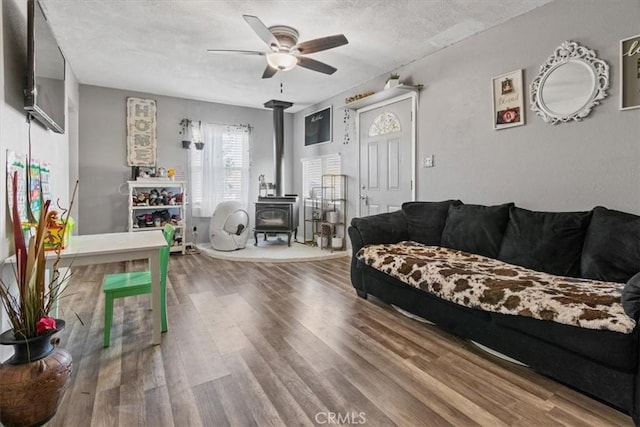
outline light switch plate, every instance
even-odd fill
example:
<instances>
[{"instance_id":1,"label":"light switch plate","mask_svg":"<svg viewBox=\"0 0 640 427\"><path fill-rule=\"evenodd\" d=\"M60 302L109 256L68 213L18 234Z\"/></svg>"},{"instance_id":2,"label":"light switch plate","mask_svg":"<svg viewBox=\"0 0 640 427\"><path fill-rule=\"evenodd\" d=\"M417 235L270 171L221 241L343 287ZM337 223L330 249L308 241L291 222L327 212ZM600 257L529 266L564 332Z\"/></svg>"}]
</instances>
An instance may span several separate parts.
<instances>
[{"instance_id":1,"label":"light switch plate","mask_svg":"<svg viewBox=\"0 0 640 427\"><path fill-rule=\"evenodd\" d=\"M435 156L431 155L424 158L423 157L422 167L425 168L434 167L434 157Z\"/></svg>"}]
</instances>

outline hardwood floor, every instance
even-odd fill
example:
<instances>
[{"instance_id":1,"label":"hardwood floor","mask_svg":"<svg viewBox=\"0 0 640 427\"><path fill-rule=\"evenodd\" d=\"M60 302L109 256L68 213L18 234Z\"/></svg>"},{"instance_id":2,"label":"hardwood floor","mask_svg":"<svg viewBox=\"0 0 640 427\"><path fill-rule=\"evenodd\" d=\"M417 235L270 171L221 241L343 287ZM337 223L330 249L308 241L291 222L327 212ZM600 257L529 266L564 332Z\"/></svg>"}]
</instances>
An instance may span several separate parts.
<instances>
[{"instance_id":1,"label":"hardwood floor","mask_svg":"<svg viewBox=\"0 0 640 427\"><path fill-rule=\"evenodd\" d=\"M77 268L60 308L68 326L60 335L62 346L70 351L74 360L73 379L56 416L48 426L267 426L271 425L468 426L525 426L558 425L585 426L633 425L630 417L525 368L496 359L434 327L409 319L374 298L365 301L356 296L349 279L349 258L315 262L283 264L230 262L201 255L172 256L170 262L168 297L169 330L159 346L151 346L150 296L133 297L116 300L110 348L102 349L104 305L101 283L104 273L146 268L145 263L107 264ZM74 311L84 320L84 326L75 318Z\"/></svg>"}]
</instances>

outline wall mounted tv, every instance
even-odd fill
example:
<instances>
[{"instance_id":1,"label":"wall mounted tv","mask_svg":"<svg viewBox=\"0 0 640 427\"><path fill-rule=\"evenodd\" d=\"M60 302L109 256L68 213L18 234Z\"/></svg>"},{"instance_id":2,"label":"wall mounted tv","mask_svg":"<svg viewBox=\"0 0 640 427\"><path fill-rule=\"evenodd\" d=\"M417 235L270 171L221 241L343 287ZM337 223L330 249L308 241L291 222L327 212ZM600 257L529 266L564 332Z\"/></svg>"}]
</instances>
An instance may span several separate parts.
<instances>
[{"instance_id":1,"label":"wall mounted tv","mask_svg":"<svg viewBox=\"0 0 640 427\"><path fill-rule=\"evenodd\" d=\"M27 85L25 91L25 110L49 129L58 133L64 133L65 119L65 59L58 45L42 8L38 0L28 0L27 45Z\"/></svg>"}]
</instances>

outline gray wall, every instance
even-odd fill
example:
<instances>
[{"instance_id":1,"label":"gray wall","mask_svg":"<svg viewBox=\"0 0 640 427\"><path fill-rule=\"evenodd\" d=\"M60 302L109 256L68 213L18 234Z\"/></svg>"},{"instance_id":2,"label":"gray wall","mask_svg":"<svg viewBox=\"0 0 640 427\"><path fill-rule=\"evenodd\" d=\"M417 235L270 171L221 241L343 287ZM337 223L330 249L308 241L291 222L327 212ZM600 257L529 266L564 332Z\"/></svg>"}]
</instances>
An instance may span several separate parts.
<instances>
[{"instance_id":1,"label":"gray wall","mask_svg":"<svg viewBox=\"0 0 640 427\"><path fill-rule=\"evenodd\" d=\"M495 204L514 201L520 207L537 210L587 210L597 205L640 214L640 110L619 111L619 40L638 34L640 1L557 0L397 70L402 80L426 86L420 93L418 117L417 176L417 200L438 200L458 198L467 203ZM610 65L611 86L608 97L582 122L549 125L529 110L528 88L544 62L559 44L566 40L576 41L592 49ZM349 176L350 217L355 215L357 203L356 176L357 147L354 128L350 130L352 142L346 146L342 143L345 130L342 110L336 107L343 105L346 97L369 90L381 91L386 76L382 76L295 114L294 134L298 142L294 147L294 158L341 152L345 171ZM520 68L524 69L526 125L497 131L492 128L491 78ZM304 115L330 104L334 105L333 143L317 147L302 147ZM422 157L435 155L435 167L427 169L419 168ZM295 176L301 176L301 165L294 161Z\"/></svg>"},{"instance_id":2,"label":"gray wall","mask_svg":"<svg viewBox=\"0 0 640 427\"><path fill-rule=\"evenodd\" d=\"M157 103L157 132L158 142L157 155L158 165L166 168L179 167L187 173L188 150L182 148L179 122L184 118L211 123L238 124L250 124L253 128L250 138L251 150L251 173L249 185L249 211L253 222L253 204L257 199L259 174L265 174L266 181L274 181L273 142L273 124L272 111L190 100L144 93L84 85L80 85L79 119L80 127L79 160L80 167L79 174L81 184L79 212L79 232L83 234L126 231L128 208L126 180L130 179L131 169L126 162L126 98L130 96L155 99ZM191 218L190 211L187 216L189 231L197 225L199 242L209 241L208 230L209 218ZM286 113L285 118L285 164L289 166L292 162L292 152L291 148L293 115ZM285 183L287 193L292 187L292 171L288 167L285 171ZM191 234L187 233L187 240L191 242Z\"/></svg>"},{"instance_id":3,"label":"gray wall","mask_svg":"<svg viewBox=\"0 0 640 427\"><path fill-rule=\"evenodd\" d=\"M605 2L594 0L557 0L397 70L404 82L426 85L419 95L417 165L426 155L435 155L435 168L417 168L417 199L424 200L459 198L465 202L489 204L511 201L524 208L553 211L590 209L598 205L640 214L640 177L639 110L619 111L618 40L636 34L640 3L636 0ZM130 96L150 97L158 100L158 159L161 166L186 166L186 150L180 148L179 121L183 118L224 123L251 123L255 128L252 135L251 202L256 199L258 174L266 173L267 180L273 180L272 127L270 111L210 103L82 85L80 91L80 233L119 231L126 228L126 199L123 185L130 175L125 156L125 97ZM594 50L611 66L611 84L608 97L584 121L551 126L528 110L529 94L525 94L526 125L497 131L492 128L491 78L520 68L524 69L524 82L527 89L542 64L558 45L565 40L574 40ZM352 143L342 144L345 131L342 106L346 97L369 90L381 91L386 76L381 76L294 114L286 114L286 191L301 194L301 158L340 152L345 173L349 175L349 217L355 216L357 211L356 168L357 147L353 122L349 128ZM307 147L303 143L303 116L326 105L333 105L333 143ZM198 222L200 241L206 241L208 218Z\"/></svg>"},{"instance_id":4,"label":"gray wall","mask_svg":"<svg viewBox=\"0 0 640 427\"><path fill-rule=\"evenodd\" d=\"M9 149L22 154L29 153L29 130L24 109L24 93L26 78L27 48L26 44L27 30L27 2L23 0L3 0L0 4L0 173L3 183L0 187L0 197L2 209L0 216L0 259L4 260L13 253L11 222L5 208L7 195L5 183L6 169L6 153ZM31 125L31 153L33 158L50 162L52 166L51 186L54 199L59 199L61 206L69 206L69 171L78 166L70 161L69 156L70 135L77 133L77 127L70 121L68 112L64 134L58 134L47 130L34 120ZM78 102L78 85L72 70L67 63L66 76L66 95L67 107ZM2 279L8 283L16 282L12 267L2 269ZM0 307L0 332L10 328L4 309ZM0 362L12 353L11 346L0 346Z\"/></svg>"}]
</instances>

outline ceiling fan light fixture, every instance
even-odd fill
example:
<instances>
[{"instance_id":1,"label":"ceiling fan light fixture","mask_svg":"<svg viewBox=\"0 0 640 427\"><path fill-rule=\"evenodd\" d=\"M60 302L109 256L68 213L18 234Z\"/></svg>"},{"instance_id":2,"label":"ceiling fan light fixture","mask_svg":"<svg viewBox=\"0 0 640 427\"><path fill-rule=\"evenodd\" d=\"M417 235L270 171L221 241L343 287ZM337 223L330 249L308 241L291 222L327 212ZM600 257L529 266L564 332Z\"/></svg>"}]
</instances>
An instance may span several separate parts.
<instances>
[{"instance_id":1,"label":"ceiling fan light fixture","mask_svg":"<svg viewBox=\"0 0 640 427\"><path fill-rule=\"evenodd\" d=\"M271 67L280 71L285 71L290 70L296 66L297 62L297 58L290 53L282 52L272 52L266 54L266 58L267 62Z\"/></svg>"}]
</instances>

